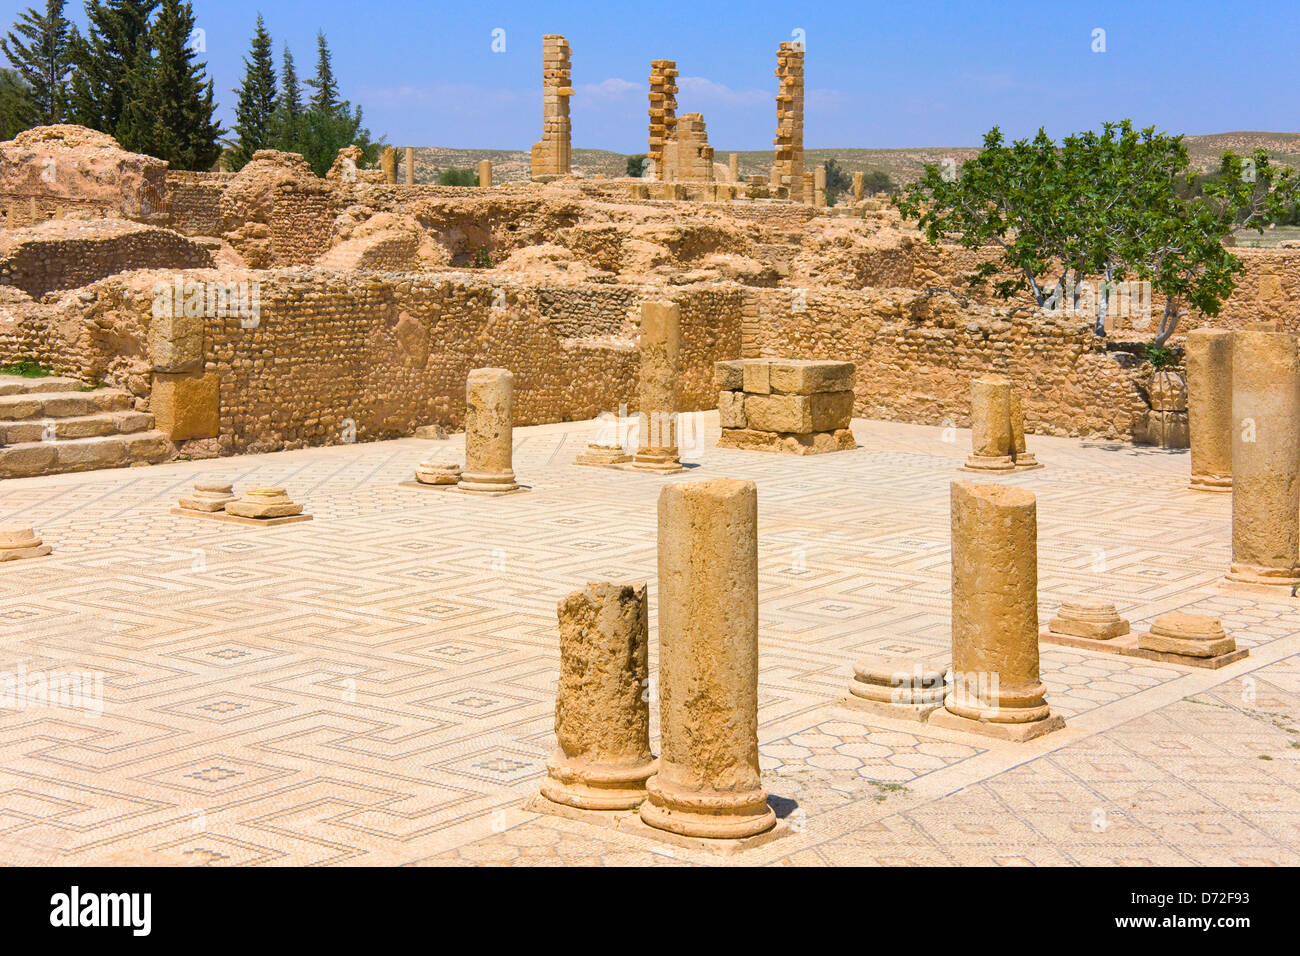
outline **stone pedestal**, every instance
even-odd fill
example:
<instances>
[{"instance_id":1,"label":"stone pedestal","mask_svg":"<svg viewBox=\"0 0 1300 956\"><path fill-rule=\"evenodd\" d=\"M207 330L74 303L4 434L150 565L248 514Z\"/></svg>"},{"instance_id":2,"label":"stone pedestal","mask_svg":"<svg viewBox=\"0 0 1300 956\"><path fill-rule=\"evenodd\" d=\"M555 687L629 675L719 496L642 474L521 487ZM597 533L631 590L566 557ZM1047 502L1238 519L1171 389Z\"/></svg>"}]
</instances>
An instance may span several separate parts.
<instances>
[{"instance_id":1,"label":"stone pedestal","mask_svg":"<svg viewBox=\"0 0 1300 956\"><path fill-rule=\"evenodd\" d=\"M931 659L874 658L858 662L854 668L854 678L849 687L850 696L840 702L850 707L883 716L922 721L932 712L942 707L946 693L945 675L949 668L948 662Z\"/></svg>"},{"instance_id":2,"label":"stone pedestal","mask_svg":"<svg viewBox=\"0 0 1300 956\"><path fill-rule=\"evenodd\" d=\"M0 526L0 562L4 562L46 556L52 552L51 546L45 545L32 527L19 525Z\"/></svg>"},{"instance_id":3,"label":"stone pedestal","mask_svg":"<svg viewBox=\"0 0 1300 956\"><path fill-rule=\"evenodd\" d=\"M1018 392L1013 388L1010 395L1011 430L1012 436L1012 454L1014 463L1017 470L1031 470L1043 467L1032 453L1027 450L1024 427L1023 412Z\"/></svg>"},{"instance_id":4,"label":"stone pedestal","mask_svg":"<svg viewBox=\"0 0 1300 956\"><path fill-rule=\"evenodd\" d=\"M973 452L964 465L968 469L978 471L1009 472L1015 469L1012 422L1012 387L1009 380L1001 376L981 376L971 382L971 422Z\"/></svg>"},{"instance_id":5,"label":"stone pedestal","mask_svg":"<svg viewBox=\"0 0 1300 956\"><path fill-rule=\"evenodd\" d=\"M1063 602L1057 614L1049 623L1048 630L1059 635L1097 640L1109 640L1130 633L1129 621L1120 617L1113 602Z\"/></svg>"},{"instance_id":6,"label":"stone pedestal","mask_svg":"<svg viewBox=\"0 0 1300 956\"><path fill-rule=\"evenodd\" d=\"M722 431L718 446L804 455L851 449L857 447L850 428L854 404L855 366L850 362L774 359L727 360L715 364L715 383L719 390L719 417Z\"/></svg>"},{"instance_id":7,"label":"stone pedestal","mask_svg":"<svg viewBox=\"0 0 1300 956\"><path fill-rule=\"evenodd\" d=\"M770 829L777 822L761 783L757 731L758 637L757 576L757 490L753 482L716 478L708 481L675 483L664 488L659 497L659 689L662 742L658 772L647 781L648 800L640 808L641 819L650 826L695 838L744 838Z\"/></svg>"},{"instance_id":8,"label":"stone pedestal","mask_svg":"<svg viewBox=\"0 0 1300 956\"><path fill-rule=\"evenodd\" d=\"M952 687L945 699L945 711L933 714L929 722L1019 741L1030 739L1065 725L1062 719L1050 713L1039 671L1037 597L1036 500L1032 493L1022 488L955 481L951 485L952 544Z\"/></svg>"},{"instance_id":9,"label":"stone pedestal","mask_svg":"<svg viewBox=\"0 0 1300 956\"><path fill-rule=\"evenodd\" d=\"M622 465L632 461L633 456L627 453L623 447L618 445L608 446L595 443L590 443L585 451L577 456L575 463L581 465L603 466Z\"/></svg>"},{"instance_id":10,"label":"stone pedestal","mask_svg":"<svg viewBox=\"0 0 1300 956\"><path fill-rule=\"evenodd\" d=\"M512 465L513 442L512 424L513 376L507 369L485 368L471 371L467 379L465 433L465 467L457 487L459 491L479 493L498 494L519 490Z\"/></svg>"},{"instance_id":11,"label":"stone pedestal","mask_svg":"<svg viewBox=\"0 0 1300 956\"><path fill-rule=\"evenodd\" d=\"M482 188L492 187L492 168L490 160L485 160L478 161L477 168L478 185Z\"/></svg>"},{"instance_id":12,"label":"stone pedestal","mask_svg":"<svg viewBox=\"0 0 1300 956\"><path fill-rule=\"evenodd\" d=\"M195 482L192 494L179 498L179 508L206 513L214 513L224 511L226 505L236 500L232 484L223 480L206 479Z\"/></svg>"},{"instance_id":13,"label":"stone pedestal","mask_svg":"<svg viewBox=\"0 0 1300 956\"><path fill-rule=\"evenodd\" d=\"M1190 487L1195 490L1229 493L1232 489L1232 435L1234 428L1232 412L1232 331L1223 329L1195 329L1186 336L1185 358L1187 375L1187 407L1191 461Z\"/></svg>"},{"instance_id":14,"label":"stone pedestal","mask_svg":"<svg viewBox=\"0 0 1300 956\"><path fill-rule=\"evenodd\" d=\"M272 519L301 515L304 509L303 505L295 503L290 499L283 487L262 486L249 488L239 499L226 503L224 507L225 513L243 518L258 519Z\"/></svg>"},{"instance_id":15,"label":"stone pedestal","mask_svg":"<svg viewBox=\"0 0 1300 956\"><path fill-rule=\"evenodd\" d=\"M645 586L593 583L569 596L558 604L561 664L555 715L555 732L560 747L547 762L548 776L541 786L541 795L554 802L589 810L632 809L646 799L645 782L655 768L649 742L648 612Z\"/></svg>"},{"instance_id":16,"label":"stone pedestal","mask_svg":"<svg viewBox=\"0 0 1300 956\"><path fill-rule=\"evenodd\" d=\"M641 308L640 353L640 371L638 389L638 402L641 419L638 450L633 461L633 468L660 473L674 473L682 470L676 439L676 409L679 371L678 360L680 341L680 312L678 306L669 302L646 302Z\"/></svg>"},{"instance_id":17,"label":"stone pedestal","mask_svg":"<svg viewBox=\"0 0 1300 956\"><path fill-rule=\"evenodd\" d=\"M1234 332L1232 344L1233 421L1232 442L1232 563L1224 584L1291 597L1300 582L1298 546L1300 537L1300 358L1295 337L1286 333Z\"/></svg>"},{"instance_id":18,"label":"stone pedestal","mask_svg":"<svg viewBox=\"0 0 1300 956\"><path fill-rule=\"evenodd\" d=\"M1199 658L1211 658L1228 654L1236 650L1235 640L1227 635L1220 620L1204 615L1173 612L1158 616L1153 622L1148 633L1140 635L1138 646L1144 650L1162 653Z\"/></svg>"},{"instance_id":19,"label":"stone pedestal","mask_svg":"<svg viewBox=\"0 0 1300 956\"><path fill-rule=\"evenodd\" d=\"M415 471L415 480L421 484L437 486L456 486L460 480L462 473L462 469L460 465L449 463L423 462L417 465Z\"/></svg>"}]
</instances>

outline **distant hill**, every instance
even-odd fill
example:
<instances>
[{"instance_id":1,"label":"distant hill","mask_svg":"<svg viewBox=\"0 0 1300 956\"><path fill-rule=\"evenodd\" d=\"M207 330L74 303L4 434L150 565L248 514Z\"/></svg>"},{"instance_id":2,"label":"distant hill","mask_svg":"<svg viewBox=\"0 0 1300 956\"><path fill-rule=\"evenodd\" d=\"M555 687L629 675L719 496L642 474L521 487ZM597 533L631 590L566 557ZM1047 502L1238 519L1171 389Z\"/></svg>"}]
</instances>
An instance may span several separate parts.
<instances>
[{"instance_id":1,"label":"distant hill","mask_svg":"<svg viewBox=\"0 0 1300 956\"><path fill-rule=\"evenodd\" d=\"M885 171L895 182L906 183L919 178L926 164L953 158L960 163L979 152L976 147L921 147L901 149L824 148L805 149L805 164L809 169L833 157L849 171ZM1236 131L1185 137L1193 165L1204 171L1216 167L1223 152L1230 150L1242 154L1263 147L1273 160L1300 169L1300 133ZM417 182L434 182L440 172L451 167L473 169L482 158L492 160L494 180L498 182L526 180L530 171L530 155L528 150L496 150L419 147L416 151ZM625 175L627 155L604 150L573 149L574 171L585 176L619 177ZM739 151L742 176L764 175L770 172L774 152L767 151ZM716 147L716 160L726 163L727 151Z\"/></svg>"}]
</instances>

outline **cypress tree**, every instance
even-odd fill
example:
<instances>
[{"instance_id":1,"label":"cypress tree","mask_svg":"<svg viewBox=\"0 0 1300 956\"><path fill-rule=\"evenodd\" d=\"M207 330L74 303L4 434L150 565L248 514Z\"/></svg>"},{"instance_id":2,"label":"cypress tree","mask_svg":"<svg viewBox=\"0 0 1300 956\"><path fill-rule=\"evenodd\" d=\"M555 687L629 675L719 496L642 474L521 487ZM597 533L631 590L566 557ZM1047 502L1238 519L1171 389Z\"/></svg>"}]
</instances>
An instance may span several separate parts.
<instances>
[{"instance_id":1,"label":"cypress tree","mask_svg":"<svg viewBox=\"0 0 1300 956\"><path fill-rule=\"evenodd\" d=\"M35 108L30 89L20 73L12 69L0 68L0 140L11 140L16 134L34 125Z\"/></svg>"},{"instance_id":2,"label":"cypress tree","mask_svg":"<svg viewBox=\"0 0 1300 956\"><path fill-rule=\"evenodd\" d=\"M134 76L135 69L145 63L149 55L150 35L149 22L160 0L88 0L85 7L90 29L84 37L74 31L71 42L71 58L75 67L70 90L69 118L73 122L117 136L128 104L136 97L144 79Z\"/></svg>"},{"instance_id":3,"label":"cypress tree","mask_svg":"<svg viewBox=\"0 0 1300 956\"><path fill-rule=\"evenodd\" d=\"M70 58L71 30L69 22L63 15L65 0L47 0L44 15L31 7L20 16L11 32L0 41L0 48L25 83L33 110L31 121L39 126L60 123L66 118L68 103L68 75L71 68Z\"/></svg>"},{"instance_id":4,"label":"cypress tree","mask_svg":"<svg viewBox=\"0 0 1300 956\"><path fill-rule=\"evenodd\" d=\"M332 59L323 30L318 32L318 57L315 77L308 81L308 85L315 91L310 100L310 108L320 113L331 113L338 107L338 86L332 70Z\"/></svg>"},{"instance_id":5,"label":"cypress tree","mask_svg":"<svg viewBox=\"0 0 1300 956\"><path fill-rule=\"evenodd\" d=\"M301 91L292 54L287 45L283 48L282 65L280 79L280 90L272 123L271 145L276 149L301 153L304 149L304 110Z\"/></svg>"},{"instance_id":6,"label":"cypress tree","mask_svg":"<svg viewBox=\"0 0 1300 956\"><path fill-rule=\"evenodd\" d=\"M245 76L238 94L235 129L237 138L227 157L233 169L238 170L246 164L257 150L271 145L273 116L276 106L276 79L271 48L272 40L259 13L249 56L245 61Z\"/></svg>"}]
</instances>

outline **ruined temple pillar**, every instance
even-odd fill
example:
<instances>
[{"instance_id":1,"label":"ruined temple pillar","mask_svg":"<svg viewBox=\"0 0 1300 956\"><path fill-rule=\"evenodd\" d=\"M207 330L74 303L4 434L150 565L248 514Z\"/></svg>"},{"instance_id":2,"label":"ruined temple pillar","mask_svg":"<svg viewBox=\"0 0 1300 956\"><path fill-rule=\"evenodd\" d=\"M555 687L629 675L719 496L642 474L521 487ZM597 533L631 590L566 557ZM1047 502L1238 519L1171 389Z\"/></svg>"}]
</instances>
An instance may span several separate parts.
<instances>
[{"instance_id":1,"label":"ruined temple pillar","mask_svg":"<svg viewBox=\"0 0 1300 956\"><path fill-rule=\"evenodd\" d=\"M555 709L555 731L559 747L547 762L548 775L541 785L541 795L554 802L589 810L633 809L646 798L645 781L655 769L649 739L648 607L645 587L601 582L573 592L558 604L561 666Z\"/></svg>"},{"instance_id":2,"label":"ruined temple pillar","mask_svg":"<svg viewBox=\"0 0 1300 956\"><path fill-rule=\"evenodd\" d=\"M739 183L740 179L739 168L739 157L737 153L730 153L728 157L728 167L729 181L733 183Z\"/></svg>"},{"instance_id":3,"label":"ruined temple pillar","mask_svg":"<svg viewBox=\"0 0 1300 956\"><path fill-rule=\"evenodd\" d=\"M397 164L397 156L395 148L390 146L386 146L382 149L380 160L385 183L392 184L396 184Z\"/></svg>"},{"instance_id":4,"label":"ruined temple pillar","mask_svg":"<svg viewBox=\"0 0 1300 956\"><path fill-rule=\"evenodd\" d=\"M518 490L512 466L512 421L513 375L509 370L498 368L485 368L472 370L466 379L465 466L457 486L458 491L498 494Z\"/></svg>"},{"instance_id":5,"label":"ruined temple pillar","mask_svg":"<svg viewBox=\"0 0 1300 956\"><path fill-rule=\"evenodd\" d=\"M753 482L724 478L667 485L661 492L658 505L660 758L657 772L647 782L648 800L640 806L641 819L653 827L693 837L738 838L759 834L776 824L760 776L758 742L757 488Z\"/></svg>"},{"instance_id":6,"label":"ruined temple pillar","mask_svg":"<svg viewBox=\"0 0 1300 956\"><path fill-rule=\"evenodd\" d=\"M415 185L415 152L413 147L405 147L404 151L405 173L406 185L411 186Z\"/></svg>"},{"instance_id":7,"label":"ruined temple pillar","mask_svg":"<svg viewBox=\"0 0 1300 956\"><path fill-rule=\"evenodd\" d=\"M971 423L973 452L964 465L968 469L984 471L1010 471L1015 469L1013 436L1011 427L1012 389L1010 381L1002 376L991 375L974 378L971 385Z\"/></svg>"},{"instance_id":8,"label":"ruined temple pillar","mask_svg":"<svg viewBox=\"0 0 1300 956\"><path fill-rule=\"evenodd\" d=\"M777 126L774 143L773 187L786 186L791 201L812 201L804 190L805 176L803 167L804 75L804 48L802 42L786 41L779 44L776 73L779 83L777 98Z\"/></svg>"},{"instance_id":9,"label":"ruined temple pillar","mask_svg":"<svg viewBox=\"0 0 1300 956\"><path fill-rule=\"evenodd\" d=\"M634 468L664 473L676 472L682 470L676 438L676 409L679 372L678 357L680 338L680 311L678 306L670 302L646 302L641 306L640 363L638 401L641 424L638 449L633 462Z\"/></svg>"},{"instance_id":10,"label":"ruined temple pillar","mask_svg":"<svg viewBox=\"0 0 1300 956\"><path fill-rule=\"evenodd\" d=\"M1300 537L1300 360L1296 337L1287 333L1238 331L1232 335L1232 565L1226 577L1227 585L1276 590L1286 597L1300 582L1298 545Z\"/></svg>"},{"instance_id":11,"label":"ruined temple pillar","mask_svg":"<svg viewBox=\"0 0 1300 956\"><path fill-rule=\"evenodd\" d=\"M478 184L481 188L492 187L492 168L490 160L485 159L478 162L477 166Z\"/></svg>"},{"instance_id":12,"label":"ruined temple pillar","mask_svg":"<svg viewBox=\"0 0 1300 956\"><path fill-rule=\"evenodd\" d=\"M826 198L826 170L824 165L819 165L814 169L813 192L813 205L817 208L823 208L827 205Z\"/></svg>"},{"instance_id":13,"label":"ruined temple pillar","mask_svg":"<svg viewBox=\"0 0 1300 956\"><path fill-rule=\"evenodd\" d=\"M1232 438L1234 429L1232 407L1232 330L1203 328L1190 331L1186 338L1185 355L1188 397L1187 407L1190 438L1191 473L1190 488L1197 490L1216 492L1232 492Z\"/></svg>"},{"instance_id":14,"label":"ruined temple pillar","mask_svg":"<svg viewBox=\"0 0 1300 956\"><path fill-rule=\"evenodd\" d=\"M956 481L951 484L952 570L952 686L944 700L945 710L930 717L935 724L986 733L1014 740L1026 740L1063 726L1064 721L1050 713L1040 675L1038 646L1036 498L1023 488Z\"/></svg>"},{"instance_id":15,"label":"ruined temple pillar","mask_svg":"<svg viewBox=\"0 0 1300 956\"><path fill-rule=\"evenodd\" d=\"M853 194L855 203L863 200L864 196L864 173L859 171L853 173Z\"/></svg>"}]
</instances>

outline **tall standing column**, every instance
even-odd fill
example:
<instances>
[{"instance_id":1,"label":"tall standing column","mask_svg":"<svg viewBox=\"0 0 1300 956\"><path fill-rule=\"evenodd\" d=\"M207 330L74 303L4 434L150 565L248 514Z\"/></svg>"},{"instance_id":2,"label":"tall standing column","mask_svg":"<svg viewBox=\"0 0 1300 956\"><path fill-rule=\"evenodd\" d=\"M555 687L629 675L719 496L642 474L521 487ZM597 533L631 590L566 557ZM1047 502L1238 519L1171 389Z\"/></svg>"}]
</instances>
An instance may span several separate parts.
<instances>
[{"instance_id":1,"label":"tall standing column","mask_svg":"<svg viewBox=\"0 0 1300 956\"><path fill-rule=\"evenodd\" d=\"M406 184L409 186L415 186L415 152L413 147L404 147L405 174Z\"/></svg>"},{"instance_id":2,"label":"tall standing column","mask_svg":"<svg viewBox=\"0 0 1300 956\"><path fill-rule=\"evenodd\" d=\"M818 208L824 208L826 204L826 170L824 165L818 165L814 169L813 205Z\"/></svg>"},{"instance_id":3,"label":"tall standing column","mask_svg":"<svg viewBox=\"0 0 1300 956\"><path fill-rule=\"evenodd\" d=\"M945 699L945 712L932 715L931 722L1022 741L1063 726L1063 720L1050 714L1039 669L1037 601L1037 539L1035 495L1023 488L956 481L951 484L952 568L952 687Z\"/></svg>"},{"instance_id":4,"label":"tall standing column","mask_svg":"<svg viewBox=\"0 0 1300 956\"><path fill-rule=\"evenodd\" d=\"M478 185L482 188L492 187L492 168L490 160L485 159L478 162L477 169Z\"/></svg>"},{"instance_id":5,"label":"tall standing column","mask_svg":"<svg viewBox=\"0 0 1300 956\"><path fill-rule=\"evenodd\" d=\"M1295 337L1286 333L1237 331L1232 337L1232 565L1226 577L1227 583L1280 590L1286 596L1300 583L1298 544L1300 537L1300 358Z\"/></svg>"},{"instance_id":6,"label":"tall standing column","mask_svg":"<svg viewBox=\"0 0 1300 956\"><path fill-rule=\"evenodd\" d=\"M733 183L739 183L740 179L739 170L739 157L737 153L729 153L728 158L728 169L729 181Z\"/></svg>"},{"instance_id":7,"label":"tall standing column","mask_svg":"<svg viewBox=\"0 0 1300 956\"><path fill-rule=\"evenodd\" d=\"M967 469L983 471L1012 471L1015 467L1011 421L1011 382L1002 376L982 376L971 381L971 422L973 453L964 464Z\"/></svg>"},{"instance_id":8,"label":"tall standing column","mask_svg":"<svg viewBox=\"0 0 1300 956\"><path fill-rule=\"evenodd\" d=\"M512 421L513 375L507 369L485 368L471 371L466 379L465 466L457 486L460 491L483 493L504 493L519 489L512 466Z\"/></svg>"},{"instance_id":9,"label":"tall standing column","mask_svg":"<svg viewBox=\"0 0 1300 956\"><path fill-rule=\"evenodd\" d=\"M1232 407L1232 330L1203 328L1190 331L1186 337L1185 353L1188 399L1187 403L1191 465L1190 487L1196 490L1216 492L1232 492L1232 438L1234 429Z\"/></svg>"},{"instance_id":10,"label":"tall standing column","mask_svg":"<svg viewBox=\"0 0 1300 956\"><path fill-rule=\"evenodd\" d=\"M661 752L658 772L647 781L648 800L640 806L641 820L653 827L693 837L740 838L763 832L776 824L761 782L757 733L758 635L757 574L757 489L753 482L724 478L667 485L660 494L658 512L659 611Z\"/></svg>"},{"instance_id":11,"label":"tall standing column","mask_svg":"<svg viewBox=\"0 0 1300 956\"><path fill-rule=\"evenodd\" d=\"M396 184L397 157L395 148L386 145L381 152L381 167L384 177L385 183L392 184Z\"/></svg>"},{"instance_id":12,"label":"tall standing column","mask_svg":"<svg viewBox=\"0 0 1300 956\"><path fill-rule=\"evenodd\" d=\"M678 357L680 338L680 311L678 306L670 302L647 302L641 308L640 356L641 360L638 388L638 400L641 423L638 449L633 462L633 468L664 473L682 471L676 439L676 411L679 370Z\"/></svg>"},{"instance_id":13,"label":"tall standing column","mask_svg":"<svg viewBox=\"0 0 1300 956\"><path fill-rule=\"evenodd\" d=\"M541 786L541 795L554 802L592 810L632 809L646 798L645 781L655 769L649 741L648 666L648 613L645 587L594 582L572 593L558 605L561 663L555 714L555 733L560 747L547 762L548 776Z\"/></svg>"},{"instance_id":14,"label":"tall standing column","mask_svg":"<svg viewBox=\"0 0 1300 956\"><path fill-rule=\"evenodd\" d=\"M805 175L803 166L804 76L804 49L802 43L787 41L780 43L777 55L776 75L779 81L777 100L777 126L774 144L773 188L784 185L788 188L788 198L793 201L810 201L804 190Z\"/></svg>"},{"instance_id":15,"label":"tall standing column","mask_svg":"<svg viewBox=\"0 0 1300 956\"><path fill-rule=\"evenodd\" d=\"M855 203L863 200L864 196L864 173L860 171L853 173L853 194Z\"/></svg>"}]
</instances>

